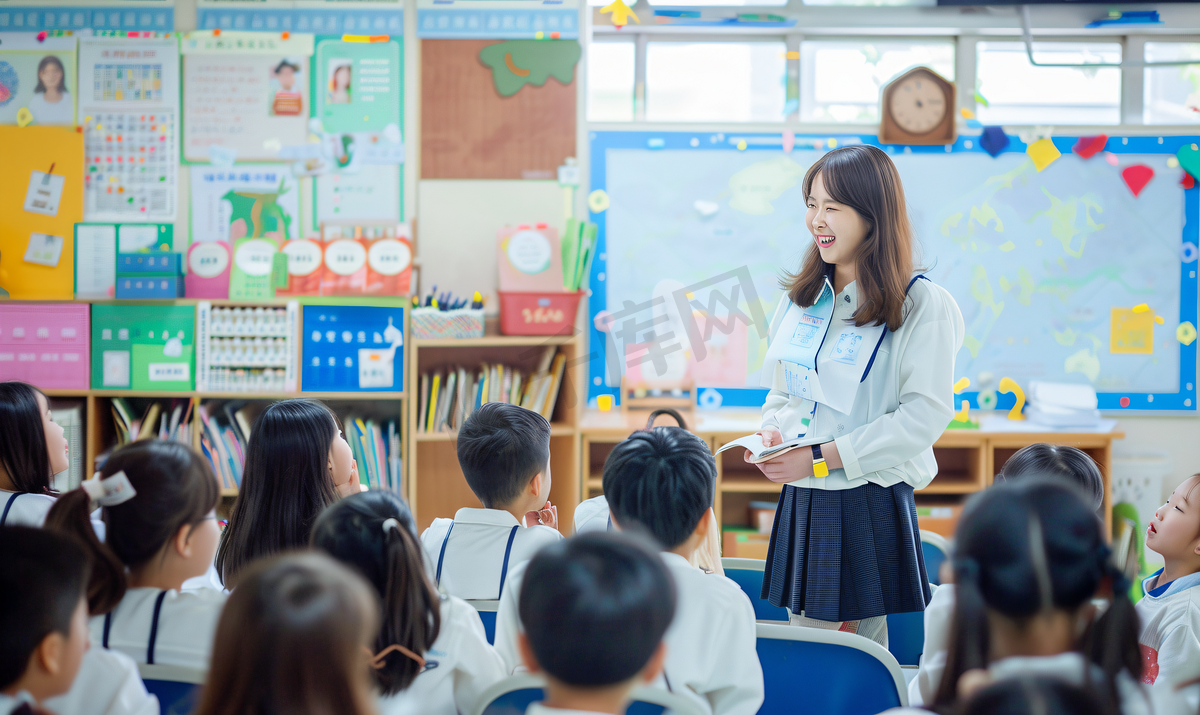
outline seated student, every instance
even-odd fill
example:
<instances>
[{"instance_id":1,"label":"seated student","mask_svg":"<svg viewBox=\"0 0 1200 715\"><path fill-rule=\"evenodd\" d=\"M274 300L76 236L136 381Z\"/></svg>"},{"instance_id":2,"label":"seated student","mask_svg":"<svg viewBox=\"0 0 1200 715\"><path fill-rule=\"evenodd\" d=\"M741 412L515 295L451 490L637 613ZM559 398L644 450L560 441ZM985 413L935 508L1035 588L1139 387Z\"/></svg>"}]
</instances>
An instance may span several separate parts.
<instances>
[{"instance_id":1,"label":"seated student","mask_svg":"<svg viewBox=\"0 0 1200 715\"><path fill-rule=\"evenodd\" d=\"M212 638L226 595L211 589L180 591L184 581L204 573L211 564L219 536L215 513L220 491L208 461L187 447L175 441L147 440L134 442L115 451L106 462L99 479L86 480L80 488L64 494L49 512L45 528L68 533L87 545L93 564L88 590L92 641L106 649L120 652L139 663L172 665L201 670L208 669ZM96 539L88 520L88 512L98 503L109 536L104 544Z\"/></svg>"},{"instance_id":2,"label":"seated student","mask_svg":"<svg viewBox=\"0 0 1200 715\"><path fill-rule=\"evenodd\" d=\"M755 715L764 699L763 676L756 649L756 623L752 603L732 580L694 568L686 559L705 538L710 525L707 515L714 499L716 466L706 442L679 427L661 427L635 433L614 448L604 466L603 484L617 529L647 530L664 549L661 555L677 585L676 619L665 636L667 654L660 686L695 700L700 707L717 715ZM496 645L510 670L520 666L516 636L526 621L519 619L515 591L502 596L497 618ZM522 576L521 571L513 571L514 585Z\"/></svg>"},{"instance_id":3,"label":"seated student","mask_svg":"<svg viewBox=\"0 0 1200 715\"><path fill-rule=\"evenodd\" d=\"M1155 699L1141 684L1142 658L1137 645L1137 617L1128 595L1129 583L1112 563L1101 523L1075 486L1046 480L1029 479L999 485L972 497L961 515L956 535L954 571L957 593L950 639L949 657L931 709L946 713L962 707L961 697L988 683L1030 676L1054 677L1093 692L1107 713L1163 713L1168 701ZM1109 602L1100 615L1092 600L1101 592Z\"/></svg>"},{"instance_id":4,"label":"seated student","mask_svg":"<svg viewBox=\"0 0 1200 715\"><path fill-rule=\"evenodd\" d=\"M1016 713L1036 713L1040 715L1096 715L1103 712L1103 708L1094 696L1084 689L1051 677L1023 677L983 687L972 694L962 710L962 715L1012 715Z\"/></svg>"},{"instance_id":5,"label":"seated student","mask_svg":"<svg viewBox=\"0 0 1200 715\"><path fill-rule=\"evenodd\" d=\"M654 681L661 672L666 653L663 637L674 617L676 600L673 582L669 572L653 553L628 537L617 534L597 533L578 536L542 549L529 563L520 592L521 618L529 626L519 636L518 648L526 668L547 678L545 701L529 705L528 715L603 713L617 715L624 713L634 687Z\"/></svg>"},{"instance_id":6,"label":"seated student","mask_svg":"<svg viewBox=\"0 0 1200 715\"><path fill-rule=\"evenodd\" d=\"M316 519L324 509L341 498L360 491L357 463L332 411L322 403L304 399L290 399L271 404L256 419L251 430L241 486L217 553L215 567L226 589L232 590L238 582L238 573L253 560L288 550L306 548Z\"/></svg>"},{"instance_id":7,"label":"seated student","mask_svg":"<svg viewBox=\"0 0 1200 715\"><path fill-rule=\"evenodd\" d=\"M57 495L51 485L54 474L69 469L68 446L63 427L53 422L46 396L39 389L22 382L0 382L0 465L0 525L16 525L41 526Z\"/></svg>"},{"instance_id":8,"label":"seated student","mask_svg":"<svg viewBox=\"0 0 1200 715\"><path fill-rule=\"evenodd\" d=\"M457 456L466 481L485 508L460 508L453 519L436 518L420 538L434 572L434 582L443 592L468 600L498 600L511 570L532 557L541 547L560 540L556 510L548 500L551 487L549 423L536 412L507 403L487 403L472 413L458 432Z\"/></svg>"},{"instance_id":9,"label":"seated student","mask_svg":"<svg viewBox=\"0 0 1200 715\"><path fill-rule=\"evenodd\" d=\"M1157 510L1147 529L1145 547L1164 556L1164 567L1143 581L1144 596L1136 605L1141 625L1139 642L1145 662L1144 682L1172 687L1200 677L1200 491L1200 475L1193 475L1176 488L1167 502Z\"/></svg>"},{"instance_id":10,"label":"seated student","mask_svg":"<svg viewBox=\"0 0 1200 715\"><path fill-rule=\"evenodd\" d=\"M1103 478L1094 459L1075 447L1037 443L1018 450L1005 464L994 483L1017 482L1033 477L1073 484L1085 495L1093 509L1098 513L1102 508L1104 496ZM932 598L924 612L924 648L917 677L908 684L909 702L914 706L933 702L946 663L951 621L955 606L955 584L943 583L934 590Z\"/></svg>"},{"instance_id":11,"label":"seated student","mask_svg":"<svg viewBox=\"0 0 1200 715\"><path fill-rule=\"evenodd\" d=\"M397 494L379 489L347 497L324 512L313 529L312 545L358 571L374 586L383 606L380 629L371 648L382 656L373 663L373 676L380 695L379 710L384 715L454 715L471 712L483 690L506 677L503 662L487 639L478 611L455 596L440 596L428 577L413 518L406 504Z\"/></svg>"},{"instance_id":12,"label":"seated student","mask_svg":"<svg viewBox=\"0 0 1200 715\"><path fill-rule=\"evenodd\" d=\"M3 645L0 649L0 715L10 715L23 711L41 713L40 703L67 692L75 679L89 645L87 623L88 556L82 546L67 536L27 527L0 527L0 632L3 636Z\"/></svg>"},{"instance_id":13,"label":"seated student","mask_svg":"<svg viewBox=\"0 0 1200 715\"><path fill-rule=\"evenodd\" d=\"M377 634L379 605L369 585L353 571L320 553L292 553L253 563L242 573L238 587L233 591L219 621L207 683L203 689L197 715L377 715L366 665L375 655L370 646Z\"/></svg>"}]
</instances>

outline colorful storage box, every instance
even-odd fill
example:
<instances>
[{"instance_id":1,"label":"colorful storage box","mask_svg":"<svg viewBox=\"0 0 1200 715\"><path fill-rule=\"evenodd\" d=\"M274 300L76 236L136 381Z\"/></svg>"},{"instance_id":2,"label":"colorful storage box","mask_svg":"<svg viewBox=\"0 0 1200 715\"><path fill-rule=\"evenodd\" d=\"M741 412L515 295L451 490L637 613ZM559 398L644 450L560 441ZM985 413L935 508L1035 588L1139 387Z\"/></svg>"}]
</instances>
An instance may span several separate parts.
<instances>
[{"instance_id":1,"label":"colorful storage box","mask_svg":"<svg viewBox=\"0 0 1200 715\"><path fill-rule=\"evenodd\" d=\"M357 392L398 392L403 390L404 308L396 307L305 305L303 309L302 391Z\"/></svg>"},{"instance_id":2,"label":"colorful storage box","mask_svg":"<svg viewBox=\"0 0 1200 715\"><path fill-rule=\"evenodd\" d=\"M412 312L412 336L417 339L451 339L480 338L484 336L485 328L484 310L467 308L443 311L435 308L414 308Z\"/></svg>"},{"instance_id":3,"label":"colorful storage box","mask_svg":"<svg viewBox=\"0 0 1200 715\"><path fill-rule=\"evenodd\" d=\"M123 389L165 391L189 391L194 389L195 307L94 305L92 311L92 389Z\"/></svg>"},{"instance_id":4,"label":"colorful storage box","mask_svg":"<svg viewBox=\"0 0 1200 715\"><path fill-rule=\"evenodd\" d=\"M89 305L49 304L0 304L0 381L21 380L45 389L87 389L89 370Z\"/></svg>"},{"instance_id":5,"label":"colorful storage box","mask_svg":"<svg viewBox=\"0 0 1200 715\"><path fill-rule=\"evenodd\" d=\"M580 300L584 295L583 291L569 292L510 292L500 291L499 295L500 301L500 332L505 335L569 335L573 333Z\"/></svg>"}]
</instances>

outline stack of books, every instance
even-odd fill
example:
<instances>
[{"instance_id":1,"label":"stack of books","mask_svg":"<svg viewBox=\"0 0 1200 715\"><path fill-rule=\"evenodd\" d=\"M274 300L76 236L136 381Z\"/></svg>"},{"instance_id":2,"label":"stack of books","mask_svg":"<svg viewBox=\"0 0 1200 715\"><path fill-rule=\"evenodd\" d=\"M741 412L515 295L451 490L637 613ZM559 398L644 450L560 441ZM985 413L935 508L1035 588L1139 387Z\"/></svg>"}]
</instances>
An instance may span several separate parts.
<instances>
[{"instance_id":1,"label":"stack of books","mask_svg":"<svg viewBox=\"0 0 1200 715\"><path fill-rule=\"evenodd\" d=\"M126 398L116 397L111 399L111 410L116 441L114 449L138 440L156 438L173 440L192 447L192 422L193 400L186 398L175 398L168 400L150 402L144 410L139 412ZM111 453L111 448L96 457L93 471L99 471ZM72 442L71 450L75 453L75 446Z\"/></svg>"},{"instance_id":2,"label":"stack of books","mask_svg":"<svg viewBox=\"0 0 1200 715\"><path fill-rule=\"evenodd\" d=\"M370 489L386 489L401 491L401 442L397 419L384 422L350 416L346 418L344 434L357 462L360 483Z\"/></svg>"},{"instance_id":3,"label":"stack of books","mask_svg":"<svg viewBox=\"0 0 1200 715\"><path fill-rule=\"evenodd\" d=\"M1096 391L1091 385L1062 383L1038 382L1031 382L1029 388L1029 406L1025 415L1030 421L1055 428L1086 428L1099 426L1101 419Z\"/></svg>"},{"instance_id":4,"label":"stack of books","mask_svg":"<svg viewBox=\"0 0 1200 715\"><path fill-rule=\"evenodd\" d=\"M257 415L247 412L247 403L240 401L208 402L201 404L195 409L200 418L202 432L200 436L201 451L210 462L223 489L233 489L239 487L242 479L246 448L250 433L250 427Z\"/></svg>"},{"instance_id":5,"label":"stack of books","mask_svg":"<svg viewBox=\"0 0 1200 715\"><path fill-rule=\"evenodd\" d=\"M500 402L516 404L539 413L548 420L552 416L564 375L566 356L550 345L545 350L533 371L500 364L483 364L476 370L458 367L421 374L417 428L420 433L456 432L475 409L488 402Z\"/></svg>"}]
</instances>

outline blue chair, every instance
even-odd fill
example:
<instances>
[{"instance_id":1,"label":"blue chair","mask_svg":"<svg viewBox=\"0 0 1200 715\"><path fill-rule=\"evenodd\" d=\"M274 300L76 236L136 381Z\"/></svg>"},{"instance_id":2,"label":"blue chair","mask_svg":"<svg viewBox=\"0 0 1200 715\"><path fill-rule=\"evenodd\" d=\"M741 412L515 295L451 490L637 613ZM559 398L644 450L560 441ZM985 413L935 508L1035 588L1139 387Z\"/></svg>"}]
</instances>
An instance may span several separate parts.
<instances>
[{"instance_id":1,"label":"blue chair","mask_svg":"<svg viewBox=\"0 0 1200 715\"><path fill-rule=\"evenodd\" d=\"M494 645L495 637L497 613L499 604L499 600L469 600L468 602L476 609L483 624L487 639L490 644Z\"/></svg>"},{"instance_id":2,"label":"blue chair","mask_svg":"<svg viewBox=\"0 0 1200 715\"><path fill-rule=\"evenodd\" d=\"M757 627L757 650L764 674L765 700L757 715L793 715L798 712L833 713L840 715L874 715L890 708L907 706L907 689L904 677L895 658L880 645L862 636L838 631L759 623Z\"/></svg>"},{"instance_id":3,"label":"blue chair","mask_svg":"<svg viewBox=\"0 0 1200 715\"><path fill-rule=\"evenodd\" d=\"M538 676L522 674L509 677L485 690L471 715L523 715L531 703L543 701L545 681ZM662 715L669 711L674 715L704 715L704 711L693 701L659 688L639 687L633 691L633 699L626 711L626 715Z\"/></svg>"},{"instance_id":4,"label":"blue chair","mask_svg":"<svg viewBox=\"0 0 1200 715\"><path fill-rule=\"evenodd\" d=\"M939 534L925 530L920 530L922 551L930 584L941 585L939 570L942 564L950 558L950 548L948 540Z\"/></svg>"},{"instance_id":5,"label":"blue chair","mask_svg":"<svg viewBox=\"0 0 1200 715\"><path fill-rule=\"evenodd\" d=\"M888 650L896 659L901 666L918 666L923 652L924 640L924 612L919 612L887 614L888 638Z\"/></svg>"},{"instance_id":6,"label":"blue chair","mask_svg":"<svg viewBox=\"0 0 1200 715\"><path fill-rule=\"evenodd\" d=\"M207 673L203 670L167 665L150 665L138 663L139 673L148 692L158 698L161 715L189 715L198 708L201 692Z\"/></svg>"},{"instance_id":7,"label":"blue chair","mask_svg":"<svg viewBox=\"0 0 1200 715\"><path fill-rule=\"evenodd\" d=\"M756 621L778 621L787 622L789 618L786 608L774 606L760 596L764 577L765 561L757 559L737 558L728 557L720 559L726 576L735 582L746 593L754 607Z\"/></svg>"}]
</instances>

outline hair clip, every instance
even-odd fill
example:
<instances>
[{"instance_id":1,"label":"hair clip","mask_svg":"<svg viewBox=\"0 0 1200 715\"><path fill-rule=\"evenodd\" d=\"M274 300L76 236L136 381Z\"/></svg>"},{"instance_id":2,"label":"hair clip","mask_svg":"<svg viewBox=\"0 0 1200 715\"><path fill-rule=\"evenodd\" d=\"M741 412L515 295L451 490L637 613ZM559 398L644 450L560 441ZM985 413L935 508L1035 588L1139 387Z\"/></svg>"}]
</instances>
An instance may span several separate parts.
<instances>
[{"instance_id":1,"label":"hair clip","mask_svg":"<svg viewBox=\"0 0 1200 715\"><path fill-rule=\"evenodd\" d=\"M371 659L370 664L372 668L377 670L385 667L385 658L393 652L399 652L416 662L421 669L425 668L426 660L406 647L396 644L391 644L377 654L372 654L369 648L363 647Z\"/></svg>"},{"instance_id":2,"label":"hair clip","mask_svg":"<svg viewBox=\"0 0 1200 715\"><path fill-rule=\"evenodd\" d=\"M382 522L382 529L385 535L392 529L399 529L400 525L397 519L393 518L388 518Z\"/></svg>"},{"instance_id":3,"label":"hair clip","mask_svg":"<svg viewBox=\"0 0 1200 715\"><path fill-rule=\"evenodd\" d=\"M130 482L124 471L120 471L106 478L101 479L97 476L82 482L81 487L95 505L109 507L123 503L135 497L137 493Z\"/></svg>"}]
</instances>

